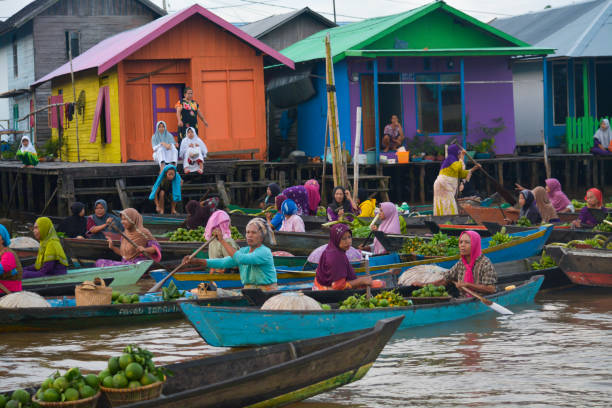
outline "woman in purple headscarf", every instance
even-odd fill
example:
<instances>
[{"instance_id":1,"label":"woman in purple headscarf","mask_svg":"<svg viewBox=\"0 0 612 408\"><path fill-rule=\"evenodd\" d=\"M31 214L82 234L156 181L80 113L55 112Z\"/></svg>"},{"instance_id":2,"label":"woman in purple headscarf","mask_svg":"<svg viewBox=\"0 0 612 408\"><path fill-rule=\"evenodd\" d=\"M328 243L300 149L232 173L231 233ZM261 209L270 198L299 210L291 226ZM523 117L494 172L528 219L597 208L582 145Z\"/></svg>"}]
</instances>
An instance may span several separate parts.
<instances>
[{"instance_id":1,"label":"woman in purple headscarf","mask_svg":"<svg viewBox=\"0 0 612 408\"><path fill-rule=\"evenodd\" d=\"M463 159L465 151L455 144L448 146L446 159L442 162L440 171L438 176L434 183L434 190L433 213L435 216L440 215L454 215L458 214L458 210L455 198L458 186L461 179L465 179L469 181L473 172L481 166L477 165L468 171L465 168Z\"/></svg>"},{"instance_id":2,"label":"woman in purple headscarf","mask_svg":"<svg viewBox=\"0 0 612 408\"><path fill-rule=\"evenodd\" d=\"M373 280L368 276L357 278L348 258L345 252L352 246L352 235L349 227L344 224L335 224L330 231L330 241L325 250L322 254L316 272L313 290L341 290L368 286L377 287L383 287L385 282Z\"/></svg>"},{"instance_id":3,"label":"woman in purple headscarf","mask_svg":"<svg viewBox=\"0 0 612 408\"><path fill-rule=\"evenodd\" d=\"M287 198L291 199L295 202L298 208L297 215L316 215L320 199L319 185L317 181L313 179L306 182L303 186L293 186L286 189L281 193Z\"/></svg>"}]
</instances>

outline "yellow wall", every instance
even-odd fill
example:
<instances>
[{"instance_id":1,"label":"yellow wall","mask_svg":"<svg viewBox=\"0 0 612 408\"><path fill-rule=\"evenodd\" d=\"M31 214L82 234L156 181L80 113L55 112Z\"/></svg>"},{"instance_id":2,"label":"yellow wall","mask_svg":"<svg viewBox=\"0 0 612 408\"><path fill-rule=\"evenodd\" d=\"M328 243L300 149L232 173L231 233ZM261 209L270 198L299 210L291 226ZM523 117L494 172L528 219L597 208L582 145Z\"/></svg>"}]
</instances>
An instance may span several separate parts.
<instances>
[{"instance_id":1,"label":"yellow wall","mask_svg":"<svg viewBox=\"0 0 612 408\"><path fill-rule=\"evenodd\" d=\"M116 163L121 163L121 153L118 93L118 81L116 69L108 71L99 77L95 69L91 69L83 72L75 73L75 82L76 98L78 99L81 90L85 90L86 99L84 117L78 115L79 152L81 161ZM102 143L100 132L100 125L98 125L96 141L90 144L91 129L100 87L109 85L110 97L112 140L109 144ZM70 122L64 121L64 128L62 155L62 161L77 162L76 119ZM58 95L62 91L64 102L74 102L73 94L70 77L66 76L52 81L52 95ZM52 129L53 138L58 138L58 129Z\"/></svg>"}]
</instances>

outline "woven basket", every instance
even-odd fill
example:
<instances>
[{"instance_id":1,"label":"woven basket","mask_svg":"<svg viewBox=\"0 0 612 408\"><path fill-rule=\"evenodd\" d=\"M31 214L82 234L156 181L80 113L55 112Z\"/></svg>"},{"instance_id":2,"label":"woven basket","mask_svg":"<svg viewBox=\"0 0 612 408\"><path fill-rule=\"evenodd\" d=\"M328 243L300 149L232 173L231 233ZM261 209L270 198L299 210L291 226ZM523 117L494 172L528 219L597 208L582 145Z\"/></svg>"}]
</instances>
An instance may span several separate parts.
<instances>
[{"instance_id":1,"label":"woven basket","mask_svg":"<svg viewBox=\"0 0 612 408\"><path fill-rule=\"evenodd\" d=\"M108 399L112 407L116 407L134 402L154 399L160 396L164 382L158 381L158 382L145 386L134 388L127 388L121 389L113 388L109 388L102 386L100 387Z\"/></svg>"},{"instance_id":2,"label":"woven basket","mask_svg":"<svg viewBox=\"0 0 612 408\"><path fill-rule=\"evenodd\" d=\"M47 402L41 401L33 397L32 400L37 404L42 407L60 408L95 408L97 404L99 398L101 394L101 391L98 391L94 396L87 398L74 401L54 402Z\"/></svg>"},{"instance_id":3,"label":"woven basket","mask_svg":"<svg viewBox=\"0 0 612 408\"><path fill-rule=\"evenodd\" d=\"M98 277L96 277L93 282L89 281L86 281L82 284L76 286L75 291L76 306L105 305L110 305L112 301L112 288L106 286L104 280Z\"/></svg>"}]
</instances>

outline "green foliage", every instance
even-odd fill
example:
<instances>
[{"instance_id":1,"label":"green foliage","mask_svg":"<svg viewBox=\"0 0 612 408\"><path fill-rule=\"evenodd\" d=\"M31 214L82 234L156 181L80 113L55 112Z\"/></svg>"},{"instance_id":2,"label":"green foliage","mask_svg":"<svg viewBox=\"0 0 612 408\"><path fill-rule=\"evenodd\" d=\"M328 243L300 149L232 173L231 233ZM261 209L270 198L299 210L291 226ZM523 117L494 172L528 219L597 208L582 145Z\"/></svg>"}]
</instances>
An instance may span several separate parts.
<instances>
[{"instance_id":1,"label":"green foliage","mask_svg":"<svg viewBox=\"0 0 612 408\"><path fill-rule=\"evenodd\" d=\"M539 262L533 262L531 266L535 270L547 269L556 266L556 265L554 261L551 257L547 255L545 251L543 251Z\"/></svg>"},{"instance_id":2,"label":"green foliage","mask_svg":"<svg viewBox=\"0 0 612 408\"><path fill-rule=\"evenodd\" d=\"M605 222L602 222L594 227L593 229L594 231L605 232L612 232L612 225L609 224ZM612 215L608 215L606 218L607 221L612 222Z\"/></svg>"},{"instance_id":3,"label":"green foliage","mask_svg":"<svg viewBox=\"0 0 612 408\"><path fill-rule=\"evenodd\" d=\"M43 157L57 157L58 155L59 150L60 146L59 140L56 138L50 138L45 143L40 151L40 156Z\"/></svg>"},{"instance_id":4,"label":"green foliage","mask_svg":"<svg viewBox=\"0 0 612 408\"><path fill-rule=\"evenodd\" d=\"M524 216L522 217L520 217L517 221L517 225L527 227L531 227L532 225L531 221Z\"/></svg>"}]
</instances>

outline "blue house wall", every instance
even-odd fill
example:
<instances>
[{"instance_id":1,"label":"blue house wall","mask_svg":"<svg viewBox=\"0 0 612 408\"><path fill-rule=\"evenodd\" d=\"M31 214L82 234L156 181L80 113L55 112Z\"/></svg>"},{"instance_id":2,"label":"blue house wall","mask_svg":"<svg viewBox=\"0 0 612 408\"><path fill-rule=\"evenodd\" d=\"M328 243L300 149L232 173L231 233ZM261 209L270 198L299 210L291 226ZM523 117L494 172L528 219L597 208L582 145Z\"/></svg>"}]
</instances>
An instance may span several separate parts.
<instances>
[{"instance_id":1,"label":"blue house wall","mask_svg":"<svg viewBox=\"0 0 612 408\"><path fill-rule=\"evenodd\" d=\"M317 93L313 98L298 106L298 149L304 151L307 156L324 156L324 140L327 112L327 97L325 77L325 66L324 61L318 61L313 68L313 83ZM334 69L336 85L336 94L338 106L338 117L341 143L345 143L347 149L351 149L350 101L348 72L346 59L334 64Z\"/></svg>"}]
</instances>

